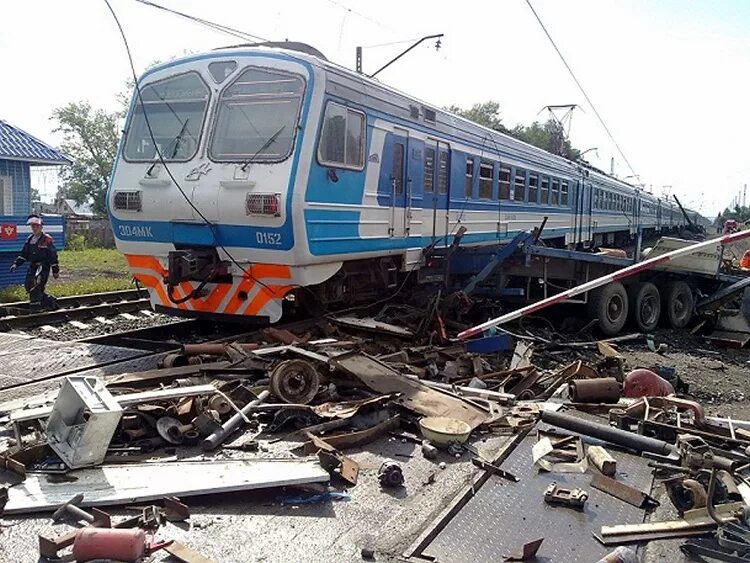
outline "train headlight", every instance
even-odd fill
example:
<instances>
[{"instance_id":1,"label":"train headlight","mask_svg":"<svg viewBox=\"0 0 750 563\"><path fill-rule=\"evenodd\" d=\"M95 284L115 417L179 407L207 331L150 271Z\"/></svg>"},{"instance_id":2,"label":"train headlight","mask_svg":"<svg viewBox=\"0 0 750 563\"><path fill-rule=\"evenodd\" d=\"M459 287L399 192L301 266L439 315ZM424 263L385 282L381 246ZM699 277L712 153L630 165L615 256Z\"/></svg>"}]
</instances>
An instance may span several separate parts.
<instances>
[{"instance_id":1,"label":"train headlight","mask_svg":"<svg viewBox=\"0 0 750 563\"><path fill-rule=\"evenodd\" d=\"M246 196L246 211L247 215L280 216L280 202L281 194L265 194L253 193Z\"/></svg>"}]
</instances>

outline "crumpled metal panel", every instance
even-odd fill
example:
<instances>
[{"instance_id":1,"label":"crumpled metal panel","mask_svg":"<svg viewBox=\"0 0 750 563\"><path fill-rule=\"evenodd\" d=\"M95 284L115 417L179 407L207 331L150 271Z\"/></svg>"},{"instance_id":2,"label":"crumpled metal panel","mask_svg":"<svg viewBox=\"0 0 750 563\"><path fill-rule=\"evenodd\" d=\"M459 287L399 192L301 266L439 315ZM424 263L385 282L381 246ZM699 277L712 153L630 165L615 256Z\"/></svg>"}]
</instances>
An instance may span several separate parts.
<instances>
[{"instance_id":1,"label":"crumpled metal panel","mask_svg":"<svg viewBox=\"0 0 750 563\"><path fill-rule=\"evenodd\" d=\"M568 563L596 561L611 551L597 542L592 535L603 525L643 522L645 512L590 486L592 474L554 473L539 472L532 462L531 448L537 442L536 433L533 429L500 466L520 478L517 484L492 475L479 490L422 551L422 555L436 558L440 563L475 561L501 561L530 541L545 538L537 556L544 561L564 561ZM645 459L608 448L617 461L617 479L645 492L651 490L652 476ZM582 488L590 494L583 511L546 504L543 499L545 488L554 481L564 488Z\"/></svg>"}]
</instances>

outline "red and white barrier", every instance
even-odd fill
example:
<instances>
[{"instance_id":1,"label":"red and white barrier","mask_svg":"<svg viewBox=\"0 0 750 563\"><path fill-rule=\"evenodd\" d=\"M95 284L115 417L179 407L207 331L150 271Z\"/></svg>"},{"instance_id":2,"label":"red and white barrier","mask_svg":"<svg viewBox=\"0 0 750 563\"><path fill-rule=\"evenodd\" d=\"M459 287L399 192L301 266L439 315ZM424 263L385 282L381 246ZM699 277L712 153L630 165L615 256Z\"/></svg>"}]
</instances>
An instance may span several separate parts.
<instances>
[{"instance_id":1,"label":"red and white barrier","mask_svg":"<svg viewBox=\"0 0 750 563\"><path fill-rule=\"evenodd\" d=\"M549 306L563 301L574 296L587 292L612 282L620 280L683 256L689 255L708 247L729 244L750 237L750 230L725 235L719 238L703 241L632 265L607 275L603 276L521 308L468 329L458 334L459 340L464 340L481 333L488 329L534 313Z\"/></svg>"}]
</instances>

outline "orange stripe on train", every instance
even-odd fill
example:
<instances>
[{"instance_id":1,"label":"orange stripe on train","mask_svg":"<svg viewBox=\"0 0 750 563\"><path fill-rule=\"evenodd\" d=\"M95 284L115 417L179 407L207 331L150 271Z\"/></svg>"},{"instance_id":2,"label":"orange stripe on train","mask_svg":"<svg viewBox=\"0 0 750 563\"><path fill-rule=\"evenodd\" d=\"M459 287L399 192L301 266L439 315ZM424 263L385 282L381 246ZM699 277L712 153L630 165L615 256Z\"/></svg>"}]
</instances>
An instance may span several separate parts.
<instances>
[{"instance_id":1,"label":"orange stripe on train","mask_svg":"<svg viewBox=\"0 0 750 563\"><path fill-rule=\"evenodd\" d=\"M248 268L223 311L226 314L235 314L247 301L247 296L259 280L261 284L260 290L247 307L244 314L255 315L259 313L272 298L281 299L292 286L286 285L270 285L262 283L264 278L291 279L291 271L288 266L271 264L253 264ZM227 284L218 284L205 299L195 298L188 301L192 308L199 311L222 312L217 310L227 294L234 286ZM156 257L145 255L125 255L128 265L133 268L150 270L162 277L168 274ZM156 291L164 306L176 306L185 310L185 304L176 305L170 301L160 280L156 277L137 273L136 278L150 288ZM182 282L179 286L186 296L192 291L193 287L189 282Z\"/></svg>"}]
</instances>

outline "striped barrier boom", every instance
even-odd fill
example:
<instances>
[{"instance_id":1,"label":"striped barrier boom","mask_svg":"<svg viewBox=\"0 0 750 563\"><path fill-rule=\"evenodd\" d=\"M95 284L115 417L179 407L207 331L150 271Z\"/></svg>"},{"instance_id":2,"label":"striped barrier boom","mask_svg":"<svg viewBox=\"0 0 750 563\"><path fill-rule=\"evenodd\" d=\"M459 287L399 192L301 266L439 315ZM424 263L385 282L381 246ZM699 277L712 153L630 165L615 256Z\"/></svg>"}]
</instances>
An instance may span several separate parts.
<instances>
[{"instance_id":1,"label":"striped barrier boom","mask_svg":"<svg viewBox=\"0 0 750 563\"><path fill-rule=\"evenodd\" d=\"M633 275L670 261L702 250L709 247L719 245L723 246L750 237L750 230L725 235L721 237L700 242L632 265L612 273L603 276L503 315L468 329L458 334L458 340L464 340L481 333L486 330L534 313L540 310L570 298Z\"/></svg>"}]
</instances>

